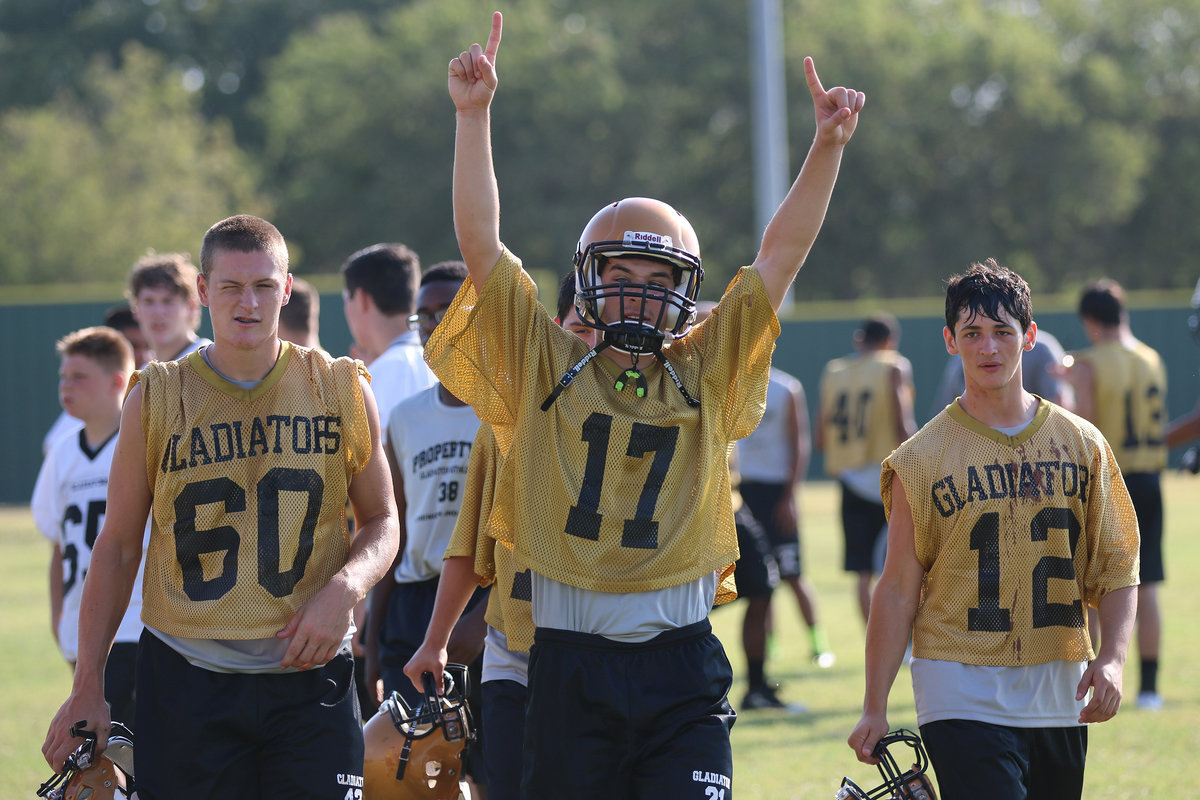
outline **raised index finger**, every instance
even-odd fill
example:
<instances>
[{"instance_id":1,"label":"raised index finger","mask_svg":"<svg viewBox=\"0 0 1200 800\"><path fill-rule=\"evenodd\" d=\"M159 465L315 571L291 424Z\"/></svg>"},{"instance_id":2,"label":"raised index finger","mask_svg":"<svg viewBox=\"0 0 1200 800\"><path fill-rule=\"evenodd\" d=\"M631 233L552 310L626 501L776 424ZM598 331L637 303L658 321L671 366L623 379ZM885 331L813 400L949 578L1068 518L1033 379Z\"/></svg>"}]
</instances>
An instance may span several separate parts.
<instances>
[{"instance_id":1,"label":"raised index finger","mask_svg":"<svg viewBox=\"0 0 1200 800\"><path fill-rule=\"evenodd\" d=\"M503 18L501 12L497 11L493 13L492 23L492 27L484 54L494 67L495 66L497 53L501 39Z\"/></svg>"},{"instance_id":2,"label":"raised index finger","mask_svg":"<svg viewBox=\"0 0 1200 800\"><path fill-rule=\"evenodd\" d=\"M804 66L806 81L813 97L817 98L825 96L825 91L820 81L815 68L815 63L811 57L805 57L804 62Z\"/></svg>"}]
</instances>

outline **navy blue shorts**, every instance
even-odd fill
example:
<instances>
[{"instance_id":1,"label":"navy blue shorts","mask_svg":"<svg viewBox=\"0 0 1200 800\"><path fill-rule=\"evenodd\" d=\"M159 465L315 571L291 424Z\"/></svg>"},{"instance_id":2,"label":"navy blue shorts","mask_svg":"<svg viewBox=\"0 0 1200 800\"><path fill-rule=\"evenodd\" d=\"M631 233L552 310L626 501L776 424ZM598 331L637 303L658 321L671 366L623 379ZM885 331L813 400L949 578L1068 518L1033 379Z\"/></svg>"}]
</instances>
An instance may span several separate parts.
<instances>
[{"instance_id":1,"label":"navy blue shorts","mask_svg":"<svg viewBox=\"0 0 1200 800\"><path fill-rule=\"evenodd\" d=\"M524 685L512 680L496 680L483 683L482 688L483 727L488 746L484 752L487 777L487 792L489 800L520 800L520 788L522 768L527 689Z\"/></svg>"},{"instance_id":2,"label":"navy blue shorts","mask_svg":"<svg viewBox=\"0 0 1200 800\"><path fill-rule=\"evenodd\" d=\"M135 679L138 645L134 642L118 642L113 644L107 659L104 674L104 697L110 707L111 719L122 723L132 730L135 711Z\"/></svg>"},{"instance_id":3,"label":"navy blue shorts","mask_svg":"<svg viewBox=\"0 0 1200 800\"><path fill-rule=\"evenodd\" d=\"M731 800L733 761L729 734L736 715L727 698L733 675L724 651L706 619L697 623L664 633L644 643L615 642L598 635L537 628L530 661L522 796L528 798L570 797L574 800L613 800L617 798L660 798L708 800L715 797Z\"/></svg>"},{"instance_id":4,"label":"navy blue shorts","mask_svg":"<svg viewBox=\"0 0 1200 800\"><path fill-rule=\"evenodd\" d=\"M746 505L765 531L779 569L780 577L786 579L797 578L802 575L802 559L799 529L795 527L785 529L778 526L775 519L775 509L785 492L793 491L793 487L780 483L769 483L749 481L741 481L740 492Z\"/></svg>"},{"instance_id":5,"label":"navy blue shorts","mask_svg":"<svg viewBox=\"0 0 1200 800\"><path fill-rule=\"evenodd\" d=\"M220 673L194 666L148 630L138 644L136 731L136 777L141 800L205 800L212 798L280 797L328 800L361 788L364 756L363 736L351 654L344 650L323 667L291 673L269 674Z\"/></svg>"},{"instance_id":6,"label":"navy blue shorts","mask_svg":"<svg viewBox=\"0 0 1200 800\"><path fill-rule=\"evenodd\" d=\"M935 772L940 800L1078 800L1082 795L1087 743L1087 726L1032 728L1018 728L982 722L952 719L936 721L920 726L921 735Z\"/></svg>"},{"instance_id":7,"label":"navy blue shorts","mask_svg":"<svg viewBox=\"0 0 1200 800\"><path fill-rule=\"evenodd\" d=\"M735 514L735 523L739 553L739 558L735 565L735 580L739 598L763 597L771 595L779 580L779 571L766 534L747 506L743 505Z\"/></svg>"},{"instance_id":8,"label":"navy blue shorts","mask_svg":"<svg viewBox=\"0 0 1200 800\"><path fill-rule=\"evenodd\" d=\"M872 502L859 496L843 484L841 488L841 517L843 529L845 549L844 556L844 571L878 573L875 556L878 541L887 524L886 513L882 502Z\"/></svg>"},{"instance_id":9,"label":"navy blue shorts","mask_svg":"<svg viewBox=\"0 0 1200 800\"><path fill-rule=\"evenodd\" d=\"M1162 582L1165 577L1164 563L1162 547L1164 516L1160 473L1128 473L1123 476L1137 517L1140 535L1140 579L1142 584Z\"/></svg>"}]
</instances>

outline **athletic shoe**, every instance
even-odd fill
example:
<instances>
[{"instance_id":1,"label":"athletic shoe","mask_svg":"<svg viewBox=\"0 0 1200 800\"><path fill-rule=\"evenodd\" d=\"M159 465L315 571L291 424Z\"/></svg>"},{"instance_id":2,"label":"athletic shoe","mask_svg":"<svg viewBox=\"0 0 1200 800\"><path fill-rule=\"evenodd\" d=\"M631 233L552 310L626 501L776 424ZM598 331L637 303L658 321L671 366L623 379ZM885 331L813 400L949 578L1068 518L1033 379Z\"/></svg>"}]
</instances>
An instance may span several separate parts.
<instances>
[{"instance_id":1,"label":"athletic shoe","mask_svg":"<svg viewBox=\"0 0 1200 800\"><path fill-rule=\"evenodd\" d=\"M823 651L818 653L814 653L811 658L813 664L822 669L827 669L832 667L836 662L836 656L830 651Z\"/></svg>"},{"instance_id":2,"label":"athletic shoe","mask_svg":"<svg viewBox=\"0 0 1200 800\"><path fill-rule=\"evenodd\" d=\"M1161 709L1163 705L1163 701L1161 695L1156 692L1145 691L1138 694L1136 701L1137 707L1145 710L1156 711Z\"/></svg>"},{"instance_id":3,"label":"athletic shoe","mask_svg":"<svg viewBox=\"0 0 1200 800\"><path fill-rule=\"evenodd\" d=\"M802 713L806 711L806 707L800 704L788 704L779 699L774 689L766 685L761 685L749 689L744 697L740 708L744 711L768 709L784 710L790 713Z\"/></svg>"}]
</instances>

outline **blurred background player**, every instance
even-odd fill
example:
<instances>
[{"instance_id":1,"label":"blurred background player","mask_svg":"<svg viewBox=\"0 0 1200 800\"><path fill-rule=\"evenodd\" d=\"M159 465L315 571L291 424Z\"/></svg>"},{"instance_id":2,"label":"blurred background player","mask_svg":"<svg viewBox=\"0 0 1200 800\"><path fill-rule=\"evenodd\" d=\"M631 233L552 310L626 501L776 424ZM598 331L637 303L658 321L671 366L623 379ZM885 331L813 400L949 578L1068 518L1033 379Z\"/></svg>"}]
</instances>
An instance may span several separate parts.
<instances>
[{"instance_id":1,"label":"blurred background player","mask_svg":"<svg viewBox=\"0 0 1200 800\"><path fill-rule=\"evenodd\" d=\"M1190 412L1170 421L1165 430L1164 436L1167 447L1171 448L1188 443L1200 437L1200 400ZM1198 281L1191 302L1191 312L1186 320L1194 342L1200 343L1200 281ZM1181 463L1181 468L1189 470L1194 473L1200 472L1200 446L1193 446L1186 451Z\"/></svg>"},{"instance_id":2,"label":"blurred background player","mask_svg":"<svg viewBox=\"0 0 1200 800\"><path fill-rule=\"evenodd\" d=\"M73 332L56 343L61 358L59 393L64 410L83 425L77 433L59 438L49 451L38 476L30 506L36 526L54 544L49 569L52 630L62 655L74 670L78 650L80 603L94 545L105 516L109 476L126 388L134 367L133 352L126 338L110 327L92 327ZM143 628L140 618L142 571L139 567L128 609L121 620L104 669L104 696L111 709L112 718L132 728L134 724L134 674L138 641ZM149 542L149 524L145 524L143 543Z\"/></svg>"},{"instance_id":3,"label":"blurred background player","mask_svg":"<svg viewBox=\"0 0 1200 800\"><path fill-rule=\"evenodd\" d=\"M873 579L881 564L877 551L886 530L887 522L880 491L881 462L894 448L916 432L913 408L914 390L911 363L897 351L901 327L890 314L878 313L871 315L852 336L857 353L828 362L821 377L817 446L824 454L825 472L838 480L841 487L841 519L845 544L844 569L857 575L856 592L861 615L865 622L869 613Z\"/></svg>"},{"instance_id":4,"label":"blurred background player","mask_svg":"<svg viewBox=\"0 0 1200 800\"><path fill-rule=\"evenodd\" d=\"M280 308L279 337L294 344L312 348L320 348L319 333L320 298L317 292L310 283L300 278L293 278L292 290L287 303Z\"/></svg>"},{"instance_id":5,"label":"blurred background player","mask_svg":"<svg viewBox=\"0 0 1200 800\"><path fill-rule=\"evenodd\" d=\"M106 310L103 320L104 325L120 332L131 345L133 353L134 369L140 369L153 358L153 351L127 301L110 307Z\"/></svg>"},{"instance_id":6,"label":"blurred background player","mask_svg":"<svg viewBox=\"0 0 1200 800\"><path fill-rule=\"evenodd\" d=\"M1074 353L1074 365L1069 374L1074 386L1077 413L1100 428L1112 448L1136 511L1140 538L1140 583L1138 587L1136 634L1140 667L1140 680L1137 706L1155 711L1163 705L1157 684L1161 631L1158 585L1165 579L1162 543L1164 526L1161 475L1167 464L1167 446L1165 441L1167 373L1158 352L1133 336L1123 289L1117 282L1104 278L1085 287L1078 306L1081 323L1091 348Z\"/></svg>"},{"instance_id":7,"label":"blurred background player","mask_svg":"<svg viewBox=\"0 0 1200 800\"><path fill-rule=\"evenodd\" d=\"M132 312L128 303L121 303L106 310L103 320L103 325L116 330L124 336L132 348L134 369L139 369L152 358L153 354ZM64 433L77 433L81 426L80 421L63 410L43 438L42 447L43 455L47 454L52 444Z\"/></svg>"},{"instance_id":8,"label":"blurred background player","mask_svg":"<svg viewBox=\"0 0 1200 800\"><path fill-rule=\"evenodd\" d=\"M131 308L155 360L163 362L179 359L212 341L197 335L201 319L201 306L197 291L197 270L184 253L171 253L159 254L151 252L135 263L129 276L127 294Z\"/></svg>"},{"instance_id":9,"label":"blurred background player","mask_svg":"<svg viewBox=\"0 0 1200 800\"><path fill-rule=\"evenodd\" d=\"M472 447L462 506L445 558L433 614L421 647L405 667L405 674L418 686L423 672L440 673L448 661L454 627L477 587L491 585L486 612L487 630L484 647L482 677L482 736L489 743L484 752L487 769L487 792L489 800L519 800L522 767L529 656L534 634L531 600L531 571L521 568L513 555L510 532L501 531L490 522L495 492L499 490L502 458L492 427L482 422ZM573 272L564 276L559 285L555 321L593 347L597 332L582 321L575 306L576 280Z\"/></svg>"},{"instance_id":10,"label":"blurred background player","mask_svg":"<svg viewBox=\"0 0 1200 800\"><path fill-rule=\"evenodd\" d=\"M398 511L403 522L400 531L400 546L393 568L371 592L368 619L366 676L371 686L381 677L384 698L397 691L414 709L421 703L420 675L415 686L404 674L404 667L420 647L433 614L446 551L460 512L473 444L480 422L473 409L453 395L443 384L437 383L398 402L388 417L385 449L391 469ZM441 262L422 274L412 322L422 346L434 331L469 273L462 262ZM487 589L476 590L464 614L455 625L449 657L457 663L468 664L474 677L481 673ZM480 738L468 756L468 772L480 783L484 782L481 754L486 746ZM480 719L479 682L473 680L468 700L476 721Z\"/></svg>"},{"instance_id":11,"label":"blurred background player","mask_svg":"<svg viewBox=\"0 0 1200 800\"><path fill-rule=\"evenodd\" d=\"M778 695L778 683L765 677L770 627L771 597L779 582L780 570L765 529L754 516L740 492L741 477L737 448L729 454L731 496L739 555L734 568L734 579L738 601L745 601L745 608L741 629L741 643L747 666L747 689L737 709L742 710L774 709L802 713L807 707L798 703L785 703ZM696 325L700 325L711 315L717 304L709 300L696 303Z\"/></svg>"},{"instance_id":12,"label":"blurred background player","mask_svg":"<svg viewBox=\"0 0 1200 800\"><path fill-rule=\"evenodd\" d=\"M421 273L418 255L402 243L379 243L353 253L342 266L344 314L356 347L355 355L366 363L372 377L371 386L379 407L380 420L386 425L392 408L401 400L434 384L436 379L424 361L418 331L408 324L413 311Z\"/></svg>"},{"instance_id":13,"label":"blurred background player","mask_svg":"<svg viewBox=\"0 0 1200 800\"><path fill-rule=\"evenodd\" d=\"M800 514L796 497L807 474L812 446L806 398L801 381L787 373L772 367L769 379L765 412L758 426L750 436L738 441L736 450L742 500L765 530L778 566L780 577L791 589L809 633L812 662L823 669L833 666L835 659L819 621L818 603L815 589L803 575L803 562L800 538Z\"/></svg>"}]
</instances>

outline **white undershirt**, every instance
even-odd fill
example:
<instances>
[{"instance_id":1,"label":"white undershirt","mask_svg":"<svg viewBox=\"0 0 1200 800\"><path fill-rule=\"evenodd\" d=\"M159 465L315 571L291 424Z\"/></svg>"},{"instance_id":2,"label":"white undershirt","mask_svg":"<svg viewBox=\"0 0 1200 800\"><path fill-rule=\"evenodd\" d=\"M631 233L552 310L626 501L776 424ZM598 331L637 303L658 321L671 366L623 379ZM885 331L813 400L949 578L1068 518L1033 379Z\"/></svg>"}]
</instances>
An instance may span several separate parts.
<instances>
[{"instance_id":1,"label":"white undershirt","mask_svg":"<svg viewBox=\"0 0 1200 800\"><path fill-rule=\"evenodd\" d=\"M662 589L642 592L615 593L587 590L561 583L531 571L533 618L536 626L599 635L618 641L629 642L645 642L663 632L699 622L707 617L713 605L719 580L718 574L714 572L688 583Z\"/></svg>"}]
</instances>

